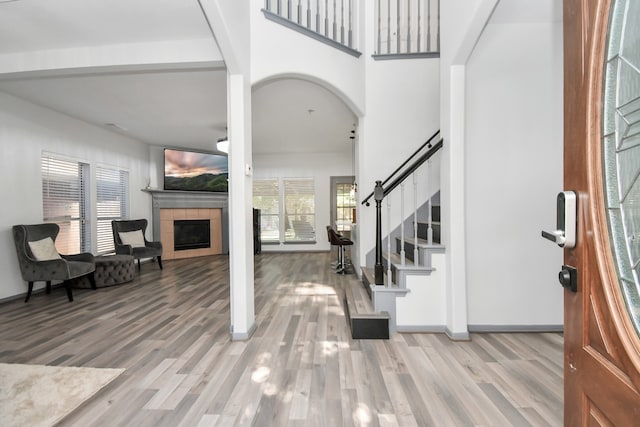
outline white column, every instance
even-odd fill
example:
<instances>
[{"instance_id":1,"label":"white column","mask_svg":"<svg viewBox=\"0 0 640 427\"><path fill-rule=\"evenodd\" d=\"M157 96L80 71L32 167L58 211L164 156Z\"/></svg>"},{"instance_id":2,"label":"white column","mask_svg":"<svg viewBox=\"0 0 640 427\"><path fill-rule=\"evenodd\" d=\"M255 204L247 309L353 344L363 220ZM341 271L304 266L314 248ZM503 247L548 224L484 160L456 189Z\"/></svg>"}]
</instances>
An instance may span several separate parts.
<instances>
[{"instance_id":1,"label":"white column","mask_svg":"<svg viewBox=\"0 0 640 427\"><path fill-rule=\"evenodd\" d=\"M247 77L242 74L227 74L228 129L229 145L229 236L231 335L234 340L248 339L255 328L254 297L254 274L252 212L252 194L251 107L251 87Z\"/></svg>"},{"instance_id":2,"label":"white column","mask_svg":"<svg viewBox=\"0 0 640 427\"><path fill-rule=\"evenodd\" d=\"M450 120L449 139L445 144L443 153L445 161L448 166L443 172L443 206L446 217L443 221L447 226L447 239L445 243L447 248L447 272L446 291L447 313L447 334L454 339L468 339L466 294L465 217L465 192L464 184L465 176L464 163L465 85L465 65L452 65L450 69L450 82L449 91L450 107L449 116Z\"/></svg>"}]
</instances>

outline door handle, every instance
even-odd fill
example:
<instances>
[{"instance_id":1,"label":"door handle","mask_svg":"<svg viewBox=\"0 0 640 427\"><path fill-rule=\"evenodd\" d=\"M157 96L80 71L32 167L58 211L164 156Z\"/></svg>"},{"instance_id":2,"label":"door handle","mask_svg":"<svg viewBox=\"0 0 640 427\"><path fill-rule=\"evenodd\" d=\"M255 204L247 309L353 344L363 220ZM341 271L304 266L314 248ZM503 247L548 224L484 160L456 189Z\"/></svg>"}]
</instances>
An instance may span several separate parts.
<instances>
[{"instance_id":1,"label":"door handle","mask_svg":"<svg viewBox=\"0 0 640 427\"><path fill-rule=\"evenodd\" d=\"M575 247L576 241L576 194L572 191L565 191L558 194L557 199L557 219L556 230L550 231L542 231L542 237L556 243L559 247L571 248Z\"/></svg>"}]
</instances>

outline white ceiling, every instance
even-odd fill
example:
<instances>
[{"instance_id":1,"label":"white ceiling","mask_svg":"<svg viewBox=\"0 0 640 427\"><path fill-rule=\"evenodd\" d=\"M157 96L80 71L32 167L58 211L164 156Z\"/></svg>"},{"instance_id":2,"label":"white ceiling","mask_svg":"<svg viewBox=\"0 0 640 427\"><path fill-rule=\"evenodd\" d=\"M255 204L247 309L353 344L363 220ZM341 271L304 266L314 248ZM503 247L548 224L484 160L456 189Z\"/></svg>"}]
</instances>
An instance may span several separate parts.
<instances>
[{"instance_id":1,"label":"white ceiling","mask_svg":"<svg viewBox=\"0 0 640 427\"><path fill-rule=\"evenodd\" d=\"M50 73L46 72L5 75L0 74L0 90L35 103L153 145L183 147L211 150L216 140L226 134L226 70L222 68L195 68L190 64L167 64L166 66L113 72L97 69ZM0 1L0 55L28 52L130 43L211 39L213 49L217 47L197 0L119 0L99 1L77 0L21 0L6 2ZM254 88L252 100L253 136L253 153L308 152L350 152L349 137L356 117L337 97L314 83L290 79L270 82Z\"/></svg>"}]
</instances>

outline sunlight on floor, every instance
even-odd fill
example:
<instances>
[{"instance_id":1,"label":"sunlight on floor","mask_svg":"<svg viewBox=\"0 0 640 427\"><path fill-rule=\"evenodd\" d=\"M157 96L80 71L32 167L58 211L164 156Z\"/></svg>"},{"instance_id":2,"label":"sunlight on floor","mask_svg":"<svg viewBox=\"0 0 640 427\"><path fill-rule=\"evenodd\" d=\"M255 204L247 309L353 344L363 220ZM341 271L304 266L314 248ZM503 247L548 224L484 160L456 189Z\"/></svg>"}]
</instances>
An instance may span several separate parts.
<instances>
[{"instance_id":1,"label":"sunlight on floor","mask_svg":"<svg viewBox=\"0 0 640 427\"><path fill-rule=\"evenodd\" d=\"M299 295L336 295L335 289L330 286L316 283L308 282L297 284L294 292Z\"/></svg>"},{"instance_id":2,"label":"sunlight on floor","mask_svg":"<svg viewBox=\"0 0 640 427\"><path fill-rule=\"evenodd\" d=\"M367 425L371 424L372 420L371 411L367 405L363 403L358 403L358 407L354 412L353 417L356 425Z\"/></svg>"}]
</instances>

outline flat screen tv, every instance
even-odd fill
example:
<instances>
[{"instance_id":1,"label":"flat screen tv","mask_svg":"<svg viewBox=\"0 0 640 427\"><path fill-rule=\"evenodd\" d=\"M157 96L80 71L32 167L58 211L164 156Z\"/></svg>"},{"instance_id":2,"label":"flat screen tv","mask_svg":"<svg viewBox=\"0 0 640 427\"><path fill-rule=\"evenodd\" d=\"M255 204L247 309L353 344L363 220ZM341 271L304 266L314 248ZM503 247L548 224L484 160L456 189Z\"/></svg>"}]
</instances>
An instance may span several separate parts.
<instances>
[{"instance_id":1,"label":"flat screen tv","mask_svg":"<svg viewBox=\"0 0 640 427\"><path fill-rule=\"evenodd\" d=\"M221 192L228 192L228 157L225 155L168 148L164 150L164 190L198 191Z\"/></svg>"}]
</instances>

